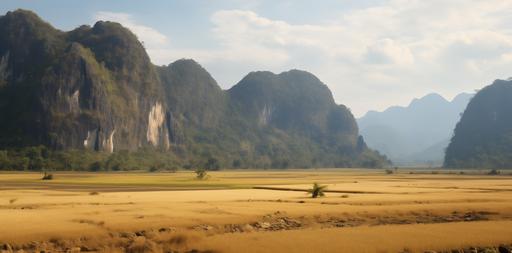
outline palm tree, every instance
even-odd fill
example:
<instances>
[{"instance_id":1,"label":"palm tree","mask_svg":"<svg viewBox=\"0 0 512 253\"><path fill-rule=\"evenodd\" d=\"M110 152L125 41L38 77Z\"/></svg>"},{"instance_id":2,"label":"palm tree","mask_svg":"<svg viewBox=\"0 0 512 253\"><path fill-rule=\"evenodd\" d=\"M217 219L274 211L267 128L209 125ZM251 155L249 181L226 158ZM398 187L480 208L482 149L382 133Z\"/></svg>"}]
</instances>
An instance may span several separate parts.
<instances>
[{"instance_id":1,"label":"palm tree","mask_svg":"<svg viewBox=\"0 0 512 253\"><path fill-rule=\"evenodd\" d=\"M306 191L312 195L312 198L322 197L325 196L324 192L327 188L327 186L325 185L322 186L317 183L314 183L313 186L313 188Z\"/></svg>"}]
</instances>

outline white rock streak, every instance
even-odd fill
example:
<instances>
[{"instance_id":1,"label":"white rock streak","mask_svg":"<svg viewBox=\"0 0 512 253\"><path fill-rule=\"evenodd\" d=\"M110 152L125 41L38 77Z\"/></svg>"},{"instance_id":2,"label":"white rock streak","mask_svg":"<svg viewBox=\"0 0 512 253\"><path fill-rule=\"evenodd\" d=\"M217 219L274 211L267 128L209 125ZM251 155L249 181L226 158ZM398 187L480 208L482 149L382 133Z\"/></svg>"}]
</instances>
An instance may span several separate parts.
<instances>
[{"instance_id":1,"label":"white rock streak","mask_svg":"<svg viewBox=\"0 0 512 253\"><path fill-rule=\"evenodd\" d=\"M160 132L161 128L165 121L165 113L161 103L157 102L151 109L148 116L147 140L150 143L154 146L158 146L160 137Z\"/></svg>"}]
</instances>

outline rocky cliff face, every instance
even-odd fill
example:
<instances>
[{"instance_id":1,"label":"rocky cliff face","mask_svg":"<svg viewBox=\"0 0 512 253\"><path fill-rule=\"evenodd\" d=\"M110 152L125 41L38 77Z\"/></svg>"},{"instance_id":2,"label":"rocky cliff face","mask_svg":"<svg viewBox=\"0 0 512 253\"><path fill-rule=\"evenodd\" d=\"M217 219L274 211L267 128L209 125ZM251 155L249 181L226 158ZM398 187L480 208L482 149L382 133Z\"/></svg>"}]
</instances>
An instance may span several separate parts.
<instances>
[{"instance_id":1,"label":"rocky cliff face","mask_svg":"<svg viewBox=\"0 0 512 253\"><path fill-rule=\"evenodd\" d=\"M356 123L350 111L344 105L336 105L328 88L312 74L294 69L277 75L269 72L253 72L228 91L223 91L209 73L193 60L180 60L163 67L154 66L136 36L117 23L99 21L93 27L83 26L66 33L55 29L31 12L19 10L0 16L0 48L0 148L6 148L42 145L58 150L83 149L111 152L149 147L178 155L183 162L215 156L220 157L224 165L261 167L358 166L361 159L376 161L382 158L368 150L358 132Z\"/></svg>"},{"instance_id":2,"label":"rocky cliff face","mask_svg":"<svg viewBox=\"0 0 512 253\"><path fill-rule=\"evenodd\" d=\"M454 135L446 151L444 166L449 167L472 168L512 168L512 81L496 80L493 84L486 87L479 91L469 103L454 131Z\"/></svg>"},{"instance_id":3,"label":"rocky cliff face","mask_svg":"<svg viewBox=\"0 0 512 253\"><path fill-rule=\"evenodd\" d=\"M181 59L165 67L159 67L158 69L167 100L170 110L176 117L181 119L188 126L193 126L206 128L210 128L218 125L223 111L226 106L226 97L224 93L210 74L195 61L186 59Z\"/></svg>"},{"instance_id":4,"label":"rocky cliff face","mask_svg":"<svg viewBox=\"0 0 512 253\"><path fill-rule=\"evenodd\" d=\"M166 109L157 74L141 44L132 33L118 24L109 22L98 22L92 27L83 26L67 33L56 30L42 21L33 13L25 11L10 12L0 18L0 32L9 35L0 37L0 53L3 63L2 112L6 112L2 118L4 122L1 141L3 146L18 146L44 144L58 149L71 148L86 148L111 152L123 149L134 150L145 145L165 148L170 145L165 123Z\"/></svg>"},{"instance_id":5,"label":"rocky cliff face","mask_svg":"<svg viewBox=\"0 0 512 253\"><path fill-rule=\"evenodd\" d=\"M339 167L368 166L360 164L365 158L360 157L368 150L363 140L360 136L353 116L345 106L336 104L329 89L316 77L308 72L297 70L293 70L277 74L266 72L254 72L249 74L228 91L230 102L230 108L236 108L234 115L238 114L243 123L231 124L244 127L232 130L234 132L238 131L243 144L240 149L255 150L260 157L270 157L271 162L269 166L274 167L290 163L294 166L319 167ZM373 158L377 160L383 158L377 155ZM240 156L245 157L243 152Z\"/></svg>"},{"instance_id":6,"label":"rocky cliff face","mask_svg":"<svg viewBox=\"0 0 512 253\"><path fill-rule=\"evenodd\" d=\"M170 141L176 144L185 144L187 137L195 135L194 130L199 130L210 131L221 126L227 103L226 96L223 91L209 73L196 62L188 59L182 59L163 67L157 67L168 108L168 122L170 137Z\"/></svg>"},{"instance_id":7,"label":"rocky cliff face","mask_svg":"<svg viewBox=\"0 0 512 253\"><path fill-rule=\"evenodd\" d=\"M313 75L307 72L298 70L292 70L277 75L270 72L254 72L249 74L236 85L228 91L234 108L239 108L246 120L261 128L274 128L291 133L307 136L326 145L337 145L346 144L353 147L357 144L358 130L354 118L348 109L342 105L336 105L329 88Z\"/></svg>"}]
</instances>

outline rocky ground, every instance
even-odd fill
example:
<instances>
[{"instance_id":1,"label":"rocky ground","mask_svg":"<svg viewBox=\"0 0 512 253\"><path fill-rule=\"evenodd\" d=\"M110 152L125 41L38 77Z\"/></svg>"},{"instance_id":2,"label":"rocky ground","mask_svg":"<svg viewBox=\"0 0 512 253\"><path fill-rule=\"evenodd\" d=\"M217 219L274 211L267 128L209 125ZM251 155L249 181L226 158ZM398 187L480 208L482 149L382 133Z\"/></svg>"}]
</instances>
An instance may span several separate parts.
<instances>
[{"instance_id":1,"label":"rocky ground","mask_svg":"<svg viewBox=\"0 0 512 253\"><path fill-rule=\"evenodd\" d=\"M510 245L489 246L485 247L470 247L462 249L456 249L441 251L426 251L423 253L511 253L512 251L512 244ZM411 253L411 251L405 250L400 253Z\"/></svg>"},{"instance_id":2,"label":"rocky ground","mask_svg":"<svg viewBox=\"0 0 512 253\"><path fill-rule=\"evenodd\" d=\"M283 230L302 229L308 227L319 227L323 228L338 227L352 227L364 225L374 226L392 224L424 224L454 222L467 222L484 220L488 220L491 215L495 215L498 213L494 213L479 211L459 212L455 211L447 215L434 214L430 212L414 213L408 213L401 217L393 215L385 216L372 215L360 216L338 216L320 215L311 217L303 216L292 218L287 216L285 212L276 211L275 213L262 216L260 220L255 222L243 224L228 224L221 226L217 226L204 224L193 227L194 230L214 231L218 233L237 233L259 231L274 231Z\"/></svg>"},{"instance_id":3,"label":"rocky ground","mask_svg":"<svg viewBox=\"0 0 512 253\"><path fill-rule=\"evenodd\" d=\"M303 229L313 227L319 228L352 227L365 225L376 226L391 224L410 224L458 222L467 222L487 220L497 213L481 212L483 211L453 212L447 215L434 214L426 211L421 213L408 213L400 217L394 216L378 216L370 215L354 217L348 216L331 216L327 215L291 217L284 212L278 211L274 213L264 215L258 220L250 223L213 225L205 224L184 228L166 227L130 232L120 232L110 231L107 238L100 239L84 237L73 240L52 239L48 241L40 242L35 241L18 245L5 243L0 245L0 253L43 252L66 252L70 253L85 252L124 252L128 253L149 252L153 253L174 252L217 252L212 250L201 251L190 249L193 242L186 232L193 232L208 235L227 233L245 233ZM484 247L471 247L463 249L454 249L443 251L428 251L424 253L512 253L512 244ZM405 248L401 253L408 253L413 252ZM103 224L95 224L101 226Z\"/></svg>"},{"instance_id":4,"label":"rocky ground","mask_svg":"<svg viewBox=\"0 0 512 253\"><path fill-rule=\"evenodd\" d=\"M79 253L80 252L114 252L141 253L145 252L150 253L215 253L219 251L211 250L189 250L181 251L178 249L181 244L187 244L187 238L180 236L173 237L165 242L159 240L147 234L143 235L139 233L121 233L117 235L112 235L113 243L110 245L105 245L98 247L93 247L87 246L87 239L81 239L77 241L62 241L54 240L46 242L32 242L28 244L15 246L8 244L0 245L0 253L16 253L35 252L39 253L54 252ZM512 244L507 245L490 246L476 247L469 247L461 249L454 249L439 251L428 250L423 253L512 253ZM412 251L405 249L398 253L412 253ZM82 246L72 246L82 244Z\"/></svg>"}]
</instances>

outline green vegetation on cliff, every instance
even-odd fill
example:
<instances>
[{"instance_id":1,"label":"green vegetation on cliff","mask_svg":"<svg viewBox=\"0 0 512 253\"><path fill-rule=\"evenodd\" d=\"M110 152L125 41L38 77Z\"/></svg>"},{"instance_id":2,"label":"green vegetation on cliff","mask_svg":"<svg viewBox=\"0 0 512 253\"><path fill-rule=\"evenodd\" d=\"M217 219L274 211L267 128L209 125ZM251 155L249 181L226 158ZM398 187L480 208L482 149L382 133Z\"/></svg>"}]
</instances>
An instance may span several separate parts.
<instances>
[{"instance_id":1,"label":"green vegetation on cliff","mask_svg":"<svg viewBox=\"0 0 512 253\"><path fill-rule=\"evenodd\" d=\"M239 168L379 167L389 164L386 158L368 148L358 133L357 125L348 108L335 103L329 89L315 76L305 71L293 70L279 74L268 72L252 72L227 92L222 90L208 72L193 60L179 60L166 66L159 67L152 64L145 50L134 34L117 23L100 21L93 26L82 26L68 32L58 31L29 11L17 10L0 17L0 50L0 150L0 169L33 170L61 169L88 170L117 170L208 167Z\"/></svg>"},{"instance_id":2,"label":"green vegetation on cliff","mask_svg":"<svg viewBox=\"0 0 512 253\"><path fill-rule=\"evenodd\" d=\"M455 129L454 135L447 149L444 163L445 167L474 168L512 168L512 81L496 80L493 84L484 88L477 93L468 105Z\"/></svg>"}]
</instances>

